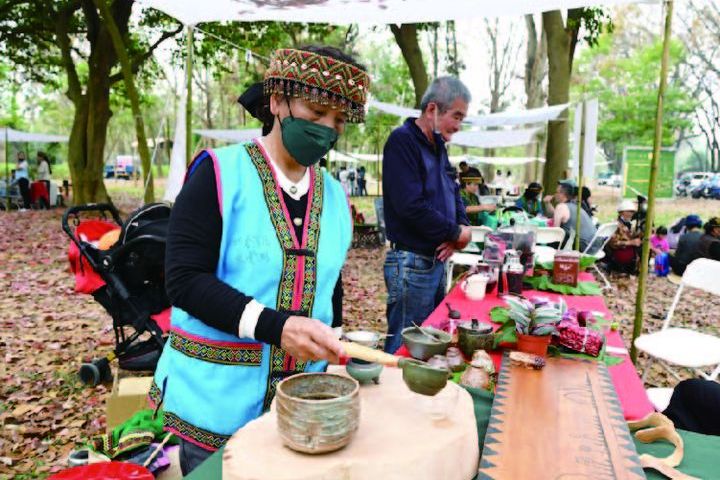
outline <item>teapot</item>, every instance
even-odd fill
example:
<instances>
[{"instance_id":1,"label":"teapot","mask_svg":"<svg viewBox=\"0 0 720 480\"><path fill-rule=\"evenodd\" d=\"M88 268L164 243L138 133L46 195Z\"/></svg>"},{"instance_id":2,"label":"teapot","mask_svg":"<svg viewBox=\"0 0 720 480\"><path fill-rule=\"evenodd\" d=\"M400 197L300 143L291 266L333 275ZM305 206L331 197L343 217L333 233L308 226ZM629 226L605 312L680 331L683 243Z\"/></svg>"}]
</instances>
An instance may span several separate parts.
<instances>
[{"instance_id":1,"label":"teapot","mask_svg":"<svg viewBox=\"0 0 720 480\"><path fill-rule=\"evenodd\" d=\"M486 273L476 273L468 276L461 284L461 288L465 295L468 299L477 301L481 300L485 297L487 285L491 277Z\"/></svg>"}]
</instances>

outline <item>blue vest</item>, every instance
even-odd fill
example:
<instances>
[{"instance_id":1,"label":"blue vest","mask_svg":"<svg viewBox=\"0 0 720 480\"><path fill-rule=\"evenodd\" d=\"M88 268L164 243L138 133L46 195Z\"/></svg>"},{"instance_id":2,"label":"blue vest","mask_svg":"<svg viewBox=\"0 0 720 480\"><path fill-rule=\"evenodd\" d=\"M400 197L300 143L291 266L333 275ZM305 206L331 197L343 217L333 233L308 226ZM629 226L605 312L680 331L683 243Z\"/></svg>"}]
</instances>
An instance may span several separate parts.
<instances>
[{"instance_id":1,"label":"blue vest","mask_svg":"<svg viewBox=\"0 0 720 480\"><path fill-rule=\"evenodd\" d=\"M332 295L351 242L352 226L347 198L339 183L318 169L310 168L310 189L302 239L297 239L272 168L259 145L251 142L227 147L208 152L214 164L223 229L216 275L220 279L266 306L292 314L308 316L332 325ZM173 307L170 334L157 368L150 394L151 402L158 403L162 397L166 429L191 442L210 450L220 448L236 430L268 409L278 382L287 376L304 371L324 371L327 362L302 362L291 357L278 347L219 331L177 307ZM196 165L190 165L190 175Z\"/></svg>"}]
</instances>

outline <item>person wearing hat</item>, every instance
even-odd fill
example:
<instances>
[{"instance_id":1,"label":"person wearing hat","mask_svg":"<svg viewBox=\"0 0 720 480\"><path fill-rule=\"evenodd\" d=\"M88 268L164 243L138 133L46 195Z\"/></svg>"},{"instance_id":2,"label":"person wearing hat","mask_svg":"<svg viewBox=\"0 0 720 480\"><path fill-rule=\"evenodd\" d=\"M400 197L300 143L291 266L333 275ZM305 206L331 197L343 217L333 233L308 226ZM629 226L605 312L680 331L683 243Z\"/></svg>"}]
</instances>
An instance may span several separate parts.
<instances>
[{"instance_id":1,"label":"person wearing hat","mask_svg":"<svg viewBox=\"0 0 720 480\"><path fill-rule=\"evenodd\" d=\"M483 183L482 177L467 177L461 177L461 182L463 187L460 193L470 225L475 226L479 226L488 225L489 212L494 212L496 209L496 205L490 204L481 204L478 196L480 193L480 188Z\"/></svg>"},{"instance_id":2,"label":"person wearing hat","mask_svg":"<svg viewBox=\"0 0 720 480\"><path fill-rule=\"evenodd\" d=\"M592 240L596 232L596 229L589 215L582 208L578 208L577 199L577 187L574 181L570 180L564 180L559 182L554 195L547 195L544 199L544 205L548 216L552 216L554 226L558 226L564 229L567 234L563 243L567 241L569 237L569 232L575 230L577 223L577 215L580 215L580 239L579 243L580 251L584 251ZM555 200L555 206L551 203Z\"/></svg>"},{"instance_id":3,"label":"person wearing hat","mask_svg":"<svg viewBox=\"0 0 720 480\"><path fill-rule=\"evenodd\" d=\"M264 135L249 142L201 152L189 166L184 185L174 205L168 230L166 249L166 288L173 305L170 334L158 364L150 392L151 402L164 410L164 427L180 439L180 464L184 476L224 444L234 432L269 409L279 381L297 373L324 371L328 362L337 362L343 351L334 327L339 327L338 301L342 294L339 278L352 238L352 220L347 198L341 185L317 164L335 144L348 123L363 122L369 79L364 67L349 56L332 47L307 46L296 49L279 49L273 53L261 88L257 86L239 101L263 121Z\"/></svg>"},{"instance_id":4,"label":"person wearing hat","mask_svg":"<svg viewBox=\"0 0 720 480\"><path fill-rule=\"evenodd\" d=\"M699 251L699 258L708 258L714 260L720 260L720 219L717 217L712 217L704 226L705 234L700 239L698 247Z\"/></svg>"},{"instance_id":5,"label":"person wearing hat","mask_svg":"<svg viewBox=\"0 0 720 480\"><path fill-rule=\"evenodd\" d=\"M639 248L642 243L642 232L633 227L632 219L637 211L637 205L631 200L627 199L620 202L617 208L618 216L618 228L608 242L607 247L609 252L608 263L610 269L626 273L635 273L637 269L637 264L639 256Z\"/></svg>"},{"instance_id":6,"label":"person wearing hat","mask_svg":"<svg viewBox=\"0 0 720 480\"><path fill-rule=\"evenodd\" d=\"M700 230L702 226L702 221L699 216L692 214L686 217L684 221L685 233L680 236L675 253L670 258L670 263L673 273L682 276L688 264L698 257L700 240L703 234Z\"/></svg>"},{"instance_id":7,"label":"person wearing hat","mask_svg":"<svg viewBox=\"0 0 720 480\"><path fill-rule=\"evenodd\" d=\"M540 195L542 191L542 186L537 182L531 182L528 186L523 194L516 202L516 206L523 209L528 215L532 217L543 214L543 207L540 199Z\"/></svg>"}]
</instances>

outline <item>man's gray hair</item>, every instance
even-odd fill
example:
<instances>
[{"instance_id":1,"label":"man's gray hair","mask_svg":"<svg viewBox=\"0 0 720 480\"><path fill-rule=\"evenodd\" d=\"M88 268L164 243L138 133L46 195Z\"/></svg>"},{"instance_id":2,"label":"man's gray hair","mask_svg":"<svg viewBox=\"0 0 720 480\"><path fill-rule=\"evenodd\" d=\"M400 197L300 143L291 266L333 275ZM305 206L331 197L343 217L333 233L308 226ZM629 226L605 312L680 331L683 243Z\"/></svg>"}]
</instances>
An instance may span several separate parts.
<instances>
[{"instance_id":1,"label":"man's gray hair","mask_svg":"<svg viewBox=\"0 0 720 480\"><path fill-rule=\"evenodd\" d=\"M422 113L426 110L429 103L436 103L440 112L443 113L447 111L456 99L460 98L464 101L469 104L471 100L471 95L468 89L457 77L451 76L443 76L435 79L427 89L422 98L420 106Z\"/></svg>"}]
</instances>

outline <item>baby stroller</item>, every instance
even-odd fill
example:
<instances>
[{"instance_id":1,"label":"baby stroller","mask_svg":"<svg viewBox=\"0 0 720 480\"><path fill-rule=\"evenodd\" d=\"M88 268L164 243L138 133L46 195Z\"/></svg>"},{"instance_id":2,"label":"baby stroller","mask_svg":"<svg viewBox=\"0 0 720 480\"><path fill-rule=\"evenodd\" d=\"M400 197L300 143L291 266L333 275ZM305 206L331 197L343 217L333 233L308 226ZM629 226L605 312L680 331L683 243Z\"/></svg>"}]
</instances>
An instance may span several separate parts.
<instances>
[{"instance_id":1,"label":"baby stroller","mask_svg":"<svg viewBox=\"0 0 720 480\"><path fill-rule=\"evenodd\" d=\"M107 204L92 204L70 208L63 214L62 227L72 241L69 248L69 259L76 281L75 291L92 295L112 317L115 336L115 350L106 356L82 365L79 374L82 381L93 386L112 378L110 362L117 357L121 368L134 371L154 371L164 344L164 334L169 328L170 302L165 292L164 275L165 243L170 207L160 202L143 206L134 212L123 222L114 206ZM87 214L99 215L101 219L80 219ZM149 338L144 340L139 337L147 331ZM113 221L106 219L109 212ZM133 331L128 336L126 329Z\"/></svg>"}]
</instances>

